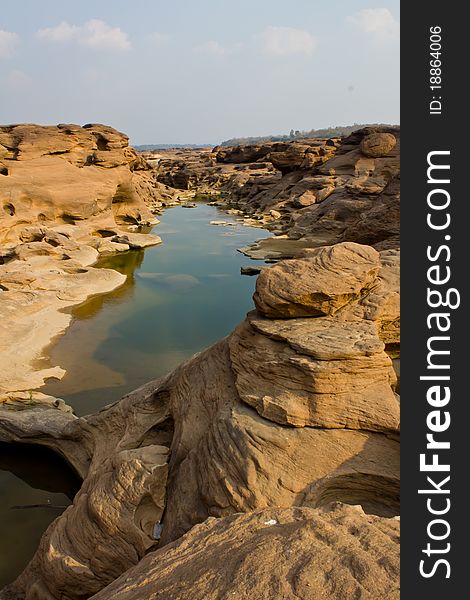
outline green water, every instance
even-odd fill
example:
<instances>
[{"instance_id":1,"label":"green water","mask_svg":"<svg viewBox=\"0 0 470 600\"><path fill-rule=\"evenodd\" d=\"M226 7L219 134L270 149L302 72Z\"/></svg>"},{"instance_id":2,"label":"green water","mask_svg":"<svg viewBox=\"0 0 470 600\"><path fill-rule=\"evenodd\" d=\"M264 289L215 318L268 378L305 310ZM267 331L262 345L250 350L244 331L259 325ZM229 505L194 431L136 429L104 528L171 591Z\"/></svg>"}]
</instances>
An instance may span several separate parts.
<instances>
[{"instance_id":1,"label":"green water","mask_svg":"<svg viewBox=\"0 0 470 600\"><path fill-rule=\"evenodd\" d=\"M144 252L132 252L102 260L99 266L112 268L128 275L127 284L113 293L93 299L74 311L74 323L50 351L51 363L66 368L67 374L61 381L49 383L42 391L62 398L74 407L77 414L93 412L146 382L170 371L184 360L228 334L253 306L252 300L255 278L240 275L240 266L255 263L237 252L237 248L259 237L262 232L236 224L235 219L210 206L199 204L194 209L178 207L166 211L153 232L161 236L163 243ZM225 220L236 225L232 226L210 225L210 220Z\"/></svg>"},{"instance_id":2,"label":"green water","mask_svg":"<svg viewBox=\"0 0 470 600\"><path fill-rule=\"evenodd\" d=\"M102 260L98 266L113 268L127 275L126 284L112 293L95 297L73 311L73 322L65 334L49 349L50 363L65 368L68 374L60 381L51 382L40 391L64 398L80 416L95 411L148 381L167 373L184 360L228 334L253 306L252 295L256 278L240 275L240 266L257 264L239 253L236 249L264 236L263 231L238 225L236 220L214 207L199 204L194 209L178 207L166 211L153 232L161 236L163 243L144 252L134 251ZM50 472L39 467L33 451L29 461L25 459L21 470L12 464L14 454L0 462L0 587L14 578L33 555L42 532L64 508L11 509L14 505L48 504L62 508L70 502L70 475L56 469L56 476L51 478ZM209 225L211 220L230 221L234 226ZM51 491L51 480L56 481Z\"/></svg>"}]
</instances>

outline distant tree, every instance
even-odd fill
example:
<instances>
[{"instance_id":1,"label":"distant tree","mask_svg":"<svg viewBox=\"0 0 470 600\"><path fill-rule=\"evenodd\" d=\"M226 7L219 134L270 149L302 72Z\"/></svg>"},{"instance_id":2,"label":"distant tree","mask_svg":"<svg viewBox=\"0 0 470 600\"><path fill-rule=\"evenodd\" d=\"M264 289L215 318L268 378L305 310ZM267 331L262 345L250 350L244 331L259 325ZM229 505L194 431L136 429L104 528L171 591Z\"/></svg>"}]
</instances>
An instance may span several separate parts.
<instances>
[{"instance_id":1,"label":"distant tree","mask_svg":"<svg viewBox=\"0 0 470 600\"><path fill-rule=\"evenodd\" d=\"M388 124L357 124L347 126L337 126L320 129L313 129L309 131L296 131L292 129L289 135L274 135L259 137L235 138L222 142L220 145L225 146L234 146L242 143L247 144L256 144L261 142L280 141L288 141L294 139L325 138L338 137L344 137L356 130L368 126L392 126Z\"/></svg>"}]
</instances>

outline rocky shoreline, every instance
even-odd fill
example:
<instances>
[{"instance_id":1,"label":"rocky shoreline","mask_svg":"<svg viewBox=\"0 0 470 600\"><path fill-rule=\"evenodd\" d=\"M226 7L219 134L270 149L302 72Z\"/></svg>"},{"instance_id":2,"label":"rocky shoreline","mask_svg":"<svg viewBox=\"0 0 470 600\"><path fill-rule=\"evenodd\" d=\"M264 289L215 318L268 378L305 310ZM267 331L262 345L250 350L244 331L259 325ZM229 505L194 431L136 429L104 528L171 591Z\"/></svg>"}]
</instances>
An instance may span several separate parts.
<instances>
[{"instance_id":1,"label":"rocky shoreline","mask_svg":"<svg viewBox=\"0 0 470 600\"><path fill-rule=\"evenodd\" d=\"M93 266L101 256L160 243L160 237L137 233L131 230L158 223L153 211L172 195L154 182L151 169L128 145L127 137L111 128L99 125L43 127L31 125L0 127L0 196L4 204L0 219L0 297L1 335L0 358L4 366L0 380L0 396L37 389L50 377L61 378L65 372L59 367L37 368L51 340L63 332L72 320L67 310L94 295L110 292L124 283L126 277L109 269L96 270Z\"/></svg>"},{"instance_id":2,"label":"rocky shoreline","mask_svg":"<svg viewBox=\"0 0 470 600\"><path fill-rule=\"evenodd\" d=\"M159 182L176 187L189 197L204 195L214 198L213 202L235 215L246 225L265 227L273 233L273 237L243 249L245 254L254 258L294 258L308 248L348 241L372 245L380 249L399 247L399 232L400 128L383 128L369 127L358 131L343 140L327 139L268 143L257 146L241 146L234 148L217 147L211 150L159 152L153 160Z\"/></svg>"},{"instance_id":3,"label":"rocky shoreline","mask_svg":"<svg viewBox=\"0 0 470 600\"><path fill-rule=\"evenodd\" d=\"M65 404L53 398L9 393L0 407L0 442L42 444L60 454L84 481L72 504L46 531L34 558L17 580L0 593L7 600L162 597L183 599L189 588L194 599L210 599L232 594L249 598L399 598L398 514L399 510L399 400L396 392L397 380L391 359L399 347L399 130L366 128L342 140L317 140L209 150L168 152L152 159L153 168L127 148L127 141L98 143L103 126L90 126L86 132L96 140L95 161L105 160L100 152L124 153L130 162L109 167L83 163L75 169L107 169L135 186L130 202L120 187L97 214L51 227L56 235L95 251L136 239L121 227L131 216L142 224L165 204L204 196L238 215L242 222L270 228L275 237L247 250L280 262L261 271L256 283L255 309L228 337L179 366L173 373L151 382L94 415L77 418ZM7 275L25 252L25 272L43 264L45 271L65 249L65 239L53 246L48 227L42 238L28 243L20 237L24 226L16 202L11 230L1 229L10 258L2 267ZM27 149L11 131L0 133L0 143L11 153L2 159L11 178L14 164ZM66 162L79 153L73 145L57 158L58 150L44 158ZM66 236L58 227L78 227L81 236ZM13 292L2 282L0 298ZM97 237L98 227L112 236Z\"/></svg>"}]
</instances>

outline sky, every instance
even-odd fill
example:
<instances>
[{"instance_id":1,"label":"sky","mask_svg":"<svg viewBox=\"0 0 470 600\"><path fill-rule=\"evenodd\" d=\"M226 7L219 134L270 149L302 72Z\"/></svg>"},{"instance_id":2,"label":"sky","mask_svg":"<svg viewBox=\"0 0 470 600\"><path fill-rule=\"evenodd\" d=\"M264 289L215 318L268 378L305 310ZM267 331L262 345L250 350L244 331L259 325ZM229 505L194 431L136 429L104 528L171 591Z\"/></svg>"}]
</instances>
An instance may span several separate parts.
<instances>
[{"instance_id":1,"label":"sky","mask_svg":"<svg viewBox=\"0 0 470 600\"><path fill-rule=\"evenodd\" d=\"M0 123L106 123L128 134L133 144L214 143L233 137L257 136L356 123L399 123L399 0L194 0L25 0L5 3L0 13Z\"/></svg>"}]
</instances>

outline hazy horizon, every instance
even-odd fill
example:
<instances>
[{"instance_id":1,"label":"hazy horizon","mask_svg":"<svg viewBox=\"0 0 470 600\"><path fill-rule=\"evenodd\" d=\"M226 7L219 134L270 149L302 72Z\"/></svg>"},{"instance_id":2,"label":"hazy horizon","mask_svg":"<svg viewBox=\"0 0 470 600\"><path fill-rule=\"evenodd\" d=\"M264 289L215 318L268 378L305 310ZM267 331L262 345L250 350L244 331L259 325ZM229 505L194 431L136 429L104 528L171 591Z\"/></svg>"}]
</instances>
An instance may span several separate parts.
<instances>
[{"instance_id":1,"label":"hazy horizon","mask_svg":"<svg viewBox=\"0 0 470 600\"><path fill-rule=\"evenodd\" d=\"M289 4L275 0L241 0L235 5L227 0L200 0L197 5L183 0L128 3L124 0L83 1L79 5L50 0L25 0L20 4L5 6L0 17L0 123L28 122L44 124L101 122L128 134L133 145L160 144L216 144L228 138L285 134L292 130L306 130L358 123L399 123L399 0L365 1L337 0L333 5L314 0L297 0Z\"/></svg>"}]
</instances>

